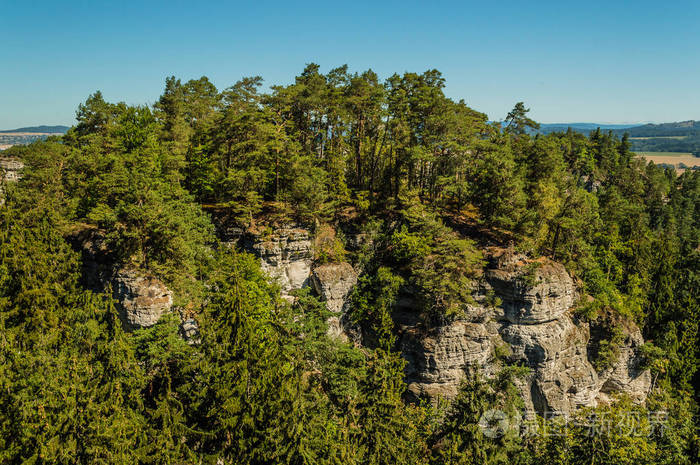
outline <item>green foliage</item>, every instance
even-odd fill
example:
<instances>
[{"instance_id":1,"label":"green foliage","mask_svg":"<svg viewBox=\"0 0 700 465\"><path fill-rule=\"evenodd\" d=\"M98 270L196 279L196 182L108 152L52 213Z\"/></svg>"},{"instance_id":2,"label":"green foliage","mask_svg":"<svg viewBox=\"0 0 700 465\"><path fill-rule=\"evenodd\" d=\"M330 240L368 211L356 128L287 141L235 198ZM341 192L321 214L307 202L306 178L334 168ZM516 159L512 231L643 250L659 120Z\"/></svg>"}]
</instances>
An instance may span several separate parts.
<instances>
[{"instance_id":1,"label":"green foliage","mask_svg":"<svg viewBox=\"0 0 700 465\"><path fill-rule=\"evenodd\" d=\"M347 253L340 236L336 233L335 229L328 225L324 225L319 227L315 233L313 244L314 259L317 264L320 264L345 261Z\"/></svg>"},{"instance_id":2,"label":"green foliage","mask_svg":"<svg viewBox=\"0 0 700 465\"><path fill-rule=\"evenodd\" d=\"M527 446L533 463L581 464L585 463L626 464L693 464L697 458L696 451L691 448L697 444L697 436L687 429L691 420L687 412L681 414L672 403L653 401L654 406L661 408L657 410L636 405L628 400L622 399L613 405L592 409L583 409L567 420L539 421L528 441ZM679 414L676 418L671 418L672 412Z\"/></svg>"},{"instance_id":3,"label":"green foliage","mask_svg":"<svg viewBox=\"0 0 700 465\"><path fill-rule=\"evenodd\" d=\"M388 253L397 266L407 277L409 283L417 288L426 317L448 318L462 315L467 304L471 302L470 288L474 279L480 276L483 262L481 253L472 241L460 238L451 229L447 227L428 209L419 202L407 198L404 210L401 210L402 224L400 228L392 232L388 242Z\"/></svg>"},{"instance_id":4,"label":"green foliage","mask_svg":"<svg viewBox=\"0 0 700 465\"><path fill-rule=\"evenodd\" d=\"M392 76L382 83L374 72L350 73L346 65L322 74L318 65L309 64L292 84L261 91L262 78L245 78L221 92L205 77L183 83L171 76L154 108L106 102L98 91L77 108L77 124L64 136L7 151L26 163L21 182L2 184L5 202L0 209L0 406L0 463L239 463L243 464L598 463L696 463L698 455L697 415L700 357L700 251L700 173L689 170L681 175L634 159L628 138L596 130L587 137L573 132L529 136L538 126L520 101L501 124L489 124L487 116L444 96L445 80L437 70ZM487 379L471 374L448 410L406 402L405 363L397 352L396 310L414 309L426 325L464 316L484 265L483 246L509 243L533 257L522 278L524 286L534 285L542 255L564 263L585 297L575 313L592 328L591 351L597 370L608 369L618 357L626 323L635 322L650 341L639 349L655 388L643 408L622 399L610 406L582 410L560 435L522 437L513 428L494 438L483 434L484 414L498 408L514 423L522 409L515 387L527 370L509 365L507 347L494 349L502 371ZM253 226L261 215L317 226L314 247L316 264L350 260L362 271L351 298L350 322L362 332L363 348L328 337L328 308L308 291L298 291L292 305L281 299L252 256L218 245L202 203L225 210L242 225ZM163 279L174 292L177 310L200 323L201 341L190 345L180 338L177 315L166 315L153 327L124 334L110 297L83 289L80 257L65 241L89 230L114 266L138 267ZM590 435L590 419L604 417L621 423L630 412L645 418L656 411L669 413L664 432L643 420L641 437L619 431ZM361 233L357 250L345 249L341 227ZM484 302L493 308L501 304L493 292ZM538 419L541 428L557 427L556 420Z\"/></svg>"},{"instance_id":5,"label":"green foliage","mask_svg":"<svg viewBox=\"0 0 700 465\"><path fill-rule=\"evenodd\" d=\"M208 245L214 242L212 225L180 183L180 173L184 160L168 150L159 139L160 126L149 108L107 104L93 95L78 112L79 122L65 145L49 142L35 145L26 158L29 175L23 182L32 196L38 191L53 198L68 219L97 228L107 248L123 266L143 267L163 279L176 291L177 302L194 304L202 298L197 280L204 276L209 258ZM100 123L93 122L104 106L109 108L108 116L100 117ZM52 186L50 193L45 189L47 184Z\"/></svg>"},{"instance_id":6,"label":"green foliage","mask_svg":"<svg viewBox=\"0 0 700 465\"><path fill-rule=\"evenodd\" d=\"M529 130L536 130L540 128L540 124L526 116L530 109L525 107L524 102L518 102L507 116L505 120L505 130L510 133L517 135L524 135Z\"/></svg>"},{"instance_id":7,"label":"green foliage","mask_svg":"<svg viewBox=\"0 0 700 465\"><path fill-rule=\"evenodd\" d=\"M610 325L610 322L604 322L602 330L605 334L594 342L593 366L600 372L601 372L611 367L619 359L619 348L624 341L625 335L621 327L617 325Z\"/></svg>"},{"instance_id":8,"label":"green foliage","mask_svg":"<svg viewBox=\"0 0 700 465\"><path fill-rule=\"evenodd\" d=\"M579 300L576 305L574 310L576 316L584 321L590 321L594 320L598 317L601 306L600 302L596 300L585 301L584 299Z\"/></svg>"},{"instance_id":9,"label":"green foliage","mask_svg":"<svg viewBox=\"0 0 700 465\"><path fill-rule=\"evenodd\" d=\"M392 348L395 342L394 326L391 313L396 302L401 288L405 282L403 278L395 274L387 267L379 267L375 272L363 274L360 278L352 296L352 314L355 321L369 326L375 334L376 345L386 348Z\"/></svg>"},{"instance_id":10,"label":"green foliage","mask_svg":"<svg viewBox=\"0 0 700 465\"><path fill-rule=\"evenodd\" d=\"M1 400L5 406L0 413L0 460L5 463L134 463L153 432L147 426L144 416L145 408L140 393L144 386L145 376L119 326L115 310L109 299L80 289L78 285L79 270L77 256L64 241L57 227L56 212L41 203L33 207L19 206L9 199L0 212L0 268L3 272L0 284L0 358L3 362L0 369Z\"/></svg>"},{"instance_id":11,"label":"green foliage","mask_svg":"<svg viewBox=\"0 0 700 465\"><path fill-rule=\"evenodd\" d=\"M538 271L542 266L542 262L532 261L525 266L524 271L522 278L525 283L529 287L534 287L538 282Z\"/></svg>"},{"instance_id":12,"label":"green foliage","mask_svg":"<svg viewBox=\"0 0 700 465\"><path fill-rule=\"evenodd\" d=\"M408 232L407 225L402 225L401 229L394 231L391 236L389 244L393 257L401 263L409 263L414 260L422 260L430 253L431 249L429 243L431 239L421 234Z\"/></svg>"},{"instance_id":13,"label":"green foliage","mask_svg":"<svg viewBox=\"0 0 700 465\"><path fill-rule=\"evenodd\" d=\"M432 452L431 463L478 464L498 464L527 463L520 460L522 450L518 427L520 416L521 401L514 384L515 379L526 375L525 371L516 367L503 369L493 379L484 379L477 373L469 375L462 384L458 396L453 402L449 411L429 440ZM508 427L503 430L488 422L489 414L496 411L502 414ZM486 427L492 427L494 435L485 434Z\"/></svg>"}]
</instances>

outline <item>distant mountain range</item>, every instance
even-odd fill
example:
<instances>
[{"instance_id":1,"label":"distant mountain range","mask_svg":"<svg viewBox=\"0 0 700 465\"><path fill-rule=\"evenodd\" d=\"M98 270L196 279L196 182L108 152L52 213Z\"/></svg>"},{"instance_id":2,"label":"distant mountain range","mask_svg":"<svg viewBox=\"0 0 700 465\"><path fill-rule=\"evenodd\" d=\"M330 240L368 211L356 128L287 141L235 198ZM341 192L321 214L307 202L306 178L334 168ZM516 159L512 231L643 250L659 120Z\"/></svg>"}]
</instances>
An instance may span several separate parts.
<instances>
[{"instance_id":1,"label":"distant mountain range","mask_svg":"<svg viewBox=\"0 0 700 465\"><path fill-rule=\"evenodd\" d=\"M700 133L700 121L689 120L689 121L655 124L611 124L589 123L545 123L541 124L540 133L547 134L554 132L566 131L569 128L577 132L587 133L598 128L602 130L611 130L615 133L621 135L627 132L630 137L676 137L680 136L684 137L696 135Z\"/></svg>"},{"instance_id":2,"label":"distant mountain range","mask_svg":"<svg viewBox=\"0 0 700 465\"><path fill-rule=\"evenodd\" d=\"M656 124L647 124L630 128L624 132L628 132L631 137L691 137L700 135L700 121L688 120L690 121Z\"/></svg>"},{"instance_id":3,"label":"distant mountain range","mask_svg":"<svg viewBox=\"0 0 700 465\"><path fill-rule=\"evenodd\" d=\"M570 126L574 131L587 133L595 130L599 128L602 130L616 130L634 127L638 125L634 124L612 124L590 123L542 123L540 129L540 133L547 134L554 132L559 132L566 131Z\"/></svg>"},{"instance_id":4,"label":"distant mountain range","mask_svg":"<svg viewBox=\"0 0 700 465\"><path fill-rule=\"evenodd\" d=\"M586 134L599 128L604 131L611 131L618 136L629 135L633 152L666 152L689 153L700 157L700 121L690 120L681 122L654 124L630 125L585 123L560 123L542 124L539 132L544 134L567 131L569 127L574 131Z\"/></svg>"},{"instance_id":5,"label":"distant mountain range","mask_svg":"<svg viewBox=\"0 0 700 465\"><path fill-rule=\"evenodd\" d=\"M64 134L71 128L68 126L59 125L55 126L51 126L41 125L42 126L25 127L12 130L0 130L0 133L32 133L55 134Z\"/></svg>"},{"instance_id":6,"label":"distant mountain range","mask_svg":"<svg viewBox=\"0 0 700 465\"><path fill-rule=\"evenodd\" d=\"M0 130L0 150L4 150L16 145L24 145L29 144L37 140L42 140L52 136L58 136L66 133L70 128L67 126L52 126L42 125L40 126L26 127L10 130Z\"/></svg>"}]
</instances>

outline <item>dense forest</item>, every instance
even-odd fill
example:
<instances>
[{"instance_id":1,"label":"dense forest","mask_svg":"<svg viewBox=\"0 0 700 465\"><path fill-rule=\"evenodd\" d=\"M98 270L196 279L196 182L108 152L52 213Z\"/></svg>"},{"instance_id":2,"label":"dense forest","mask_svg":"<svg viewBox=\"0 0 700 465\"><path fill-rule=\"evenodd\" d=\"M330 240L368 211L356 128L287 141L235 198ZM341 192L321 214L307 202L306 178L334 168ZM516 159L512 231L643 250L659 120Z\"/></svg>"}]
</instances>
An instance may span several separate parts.
<instances>
[{"instance_id":1,"label":"dense forest","mask_svg":"<svg viewBox=\"0 0 700 465\"><path fill-rule=\"evenodd\" d=\"M570 127L575 131L586 134L599 127L611 131L620 138L627 133L630 140L632 150L642 152L673 152L690 153L700 158L700 122L692 120L674 123L648 124L635 126L613 125L598 125L590 123L558 124L543 124L540 129L531 131L534 135L537 131L543 134L565 131Z\"/></svg>"},{"instance_id":2,"label":"dense forest","mask_svg":"<svg viewBox=\"0 0 700 465\"><path fill-rule=\"evenodd\" d=\"M697 136L700 132L700 121L689 120L687 121L673 123L651 124L647 124L630 128L627 130L631 137L672 137ZM620 129L615 132L620 132Z\"/></svg>"},{"instance_id":3,"label":"dense forest","mask_svg":"<svg viewBox=\"0 0 700 465\"><path fill-rule=\"evenodd\" d=\"M632 149L637 151L666 152L680 152L691 153L700 158L700 121L691 121L657 124L648 124L634 127L623 130L618 129L613 132L620 137L627 131L632 141Z\"/></svg>"},{"instance_id":4,"label":"dense forest","mask_svg":"<svg viewBox=\"0 0 700 465\"><path fill-rule=\"evenodd\" d=\"M697 157L700 157L700 133L695 135L671 137L641 137L632 141L633 145L633 149L642 152L671 152L690 153Z\"/></svg>"},{"instance_id":5,"label":"dense forest","mask_svg":"<svg viewBox=\"0 0 700 465\"><path fill-rule=\"evenodd\" d=\"M65 135L6 150L2 155L24 161L23 179L5 186L0 219L0 463L423 464L694 464L699 459L700 343L700 172L659 168L634 157L628 137L598 130L585 135L571 131L532 135L537 126L521 101L498 124L466 104L445 97L443 76L437 71L396 74L383 81L372 71L350 72L346 66L323 73L312 63L290 84L264 88L262 78L250 76L221 91L205 77L185 82L168 77L162 96L150 107L107 102L98 91L77 107L76 124ZM513 415L523 408L514 383L526 368L505 363L496 374L470 373L451 404L407 400L403 357L396 350L390 313L401 288L420 296L422 319L445 321L469 311L471 285L484 267L484 246L508 246L529 257L547 257L564 265L584 297L577 307L578 318L592 320L605 313L640 326L644 336L644 358L655 384L643 405L622 397L610 405L580 409L575 420L555 434L487 433L478 425L485 412L496 408ZM338 231L318 261L348 260L363 271L352 297L351 318L374 334L370 344L356 345L327 335L327 308L304 288L285 301L251 254L219 243L210 213L223 210L243 229L287 223L304 225L319 235L332 228ZM85 284L83 257L72 239L82 231L98 231L113 263L150 272L173 289L175 305L195 315L200 330L197 342L183 340L175 312L148 328L125 332L110 290L98 291ZM636 433L592 431L591 418L621 423L632 413L643 420L660 411L667 420L661 426L642 420ZM347 222L370 239L367 247L352 251L340 232ZM615 326L599 356L616 349ZM556 424L557 419L535 418L538 429Z\"/></svg>"},{"instance_id":6,"label":"dense forest","mask_svg":"<svg viewBox=\"0 0 700 465\"><path fill-rule=\"evenodd\" d=\"M25 127L12 130L0 130L0 150L3 150L13 145L28 144L35 141L44 139L51 135L57 135L64 134L70 128L65 126L37 126L35 127Z\"/></svg>"}]
</instances>

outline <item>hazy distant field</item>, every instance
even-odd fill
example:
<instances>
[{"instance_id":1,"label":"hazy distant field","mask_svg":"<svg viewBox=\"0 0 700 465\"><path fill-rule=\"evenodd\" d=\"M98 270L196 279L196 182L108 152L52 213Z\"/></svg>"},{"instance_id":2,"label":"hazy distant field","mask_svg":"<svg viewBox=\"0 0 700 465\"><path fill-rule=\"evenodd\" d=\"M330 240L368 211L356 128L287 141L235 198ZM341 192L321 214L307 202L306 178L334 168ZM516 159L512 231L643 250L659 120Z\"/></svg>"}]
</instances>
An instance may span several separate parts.
<instances>
[{"instance_id":1,"label":"hazy distant field","mask_svg":"<svg viewBox=\"0 0 700 465\"><path fill-rule=\"evenodd\" d=\"M54 136L59 134L46 132L0 132L0 150L6 149L13 145L29 144L30 143L40 139L44 139L50 136Z\"/></svg>"},{"instance_id":2,"label":"hazy distant field","mask_svg":"<svg viewBox=\"0 0 700 465\"><path fill-rule=\"evenodd\" d=\"M673 165L678 169L681 162L687 167L700 167L700 157L694 157L691 153L675 152L636 152L638 156L645 157L648 161L652 161L656 164L666 164Z\"/></svg>"},{"instance_id":3,"label":"hazy distant field","mask_svg":"<svg viewBox=\"0 0 700 465\"><path fill-rule=\"evenodd\" d=\"M661 139L682 140L687 139L687 136L657 136L653 137L630 137L630 140L648 140Z\"/></svg>"}]
</instances>

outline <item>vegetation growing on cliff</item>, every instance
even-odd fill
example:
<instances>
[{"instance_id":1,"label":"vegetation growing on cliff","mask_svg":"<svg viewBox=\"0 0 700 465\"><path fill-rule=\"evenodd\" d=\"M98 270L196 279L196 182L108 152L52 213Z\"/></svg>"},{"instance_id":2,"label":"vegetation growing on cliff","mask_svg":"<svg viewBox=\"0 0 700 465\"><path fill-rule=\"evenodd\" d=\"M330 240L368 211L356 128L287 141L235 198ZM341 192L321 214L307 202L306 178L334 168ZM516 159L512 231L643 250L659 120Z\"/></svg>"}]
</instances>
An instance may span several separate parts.
<instances>
[{"instance_id":1,"label":"vegetation growing on cliff","mask_svg":"<svg viewBox=\"0 0 700 465\"><path fill-rule=\"evenodd\" d=\"M374 72L351 73L345 66L322 75L317 65L308 65L293 84L261 92L262 79L252 76L220 92L205 78L185 82L169 77L164 93L152 108L109 103L97 92L78 107L77 124L63 137L7 150L27 163L22 181L6 188L6 203L0 210L0 460L9 463L340 463L374 464L459 463L593 463L602 456L605 463L693 463L698 457L697 413L700 350L698 328L700 174L646 166L631 154L628 140L597 130L586 136L572 132L528 136L536 124L518 102L503 125L488 122L487 116L443 95L444 80L438 70L392 76L382 83ZM470 378L452 410L404 403L403 360L393 350L391 311L402 291L420 297L424 318L450 318L464 312L484 262L479 245L509 243L534 257L545 255L564 263L593 301L586 308L587 319L608 313L637 322L652 343L645 347L658 389L645 407L613 406L593 413L620 419L625 411L668 411L672 418L664 435L651 428L645 438L608 435L598 441L578 424L560 436L487 436L474 423L491 408L518 411L513 386L519 374L509 367L493 379ZM245 227L262 211L318 225L348 223L368 232L368 245L353 257L365 268L353 298L355 318L373 327L377 344L360 349L327 337L324 307L302 292L293 306L281 300L249 255L219 247L202 205L229 208ZM127 334L121 329L110 297L82 289L80 259L64 238L78 227L98 230L118 264L144 268L163 279L176 293L178 304L200 314L201 343L188 346L179 336L176 321L166 318L154 327ZM347 253L335 235L319 251L318 262L335 260ZM600 356L601 368L614 350L616 332L611 327Z\"/></svg>"}]
</instances>

